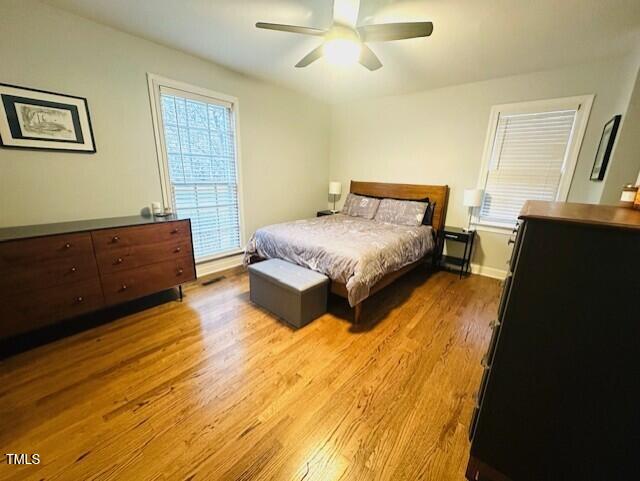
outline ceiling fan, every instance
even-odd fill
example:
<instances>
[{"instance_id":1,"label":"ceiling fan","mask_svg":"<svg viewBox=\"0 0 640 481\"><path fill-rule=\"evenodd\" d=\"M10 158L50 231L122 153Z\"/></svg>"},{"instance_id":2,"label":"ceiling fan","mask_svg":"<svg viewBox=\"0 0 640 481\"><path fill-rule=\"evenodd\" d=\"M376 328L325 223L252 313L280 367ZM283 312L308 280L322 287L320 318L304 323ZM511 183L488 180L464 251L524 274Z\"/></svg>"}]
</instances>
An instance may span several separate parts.
<instances>
[{"instance_id":1,"label":"ceiling fan","mask_svg":"<svg viewBox=\"0 0 640 481\"><path fill-rule=\"evenodd\" d=\"M332 63L341 64L346 64L358 62L371 71L381 68L382 64L376 55L365 43L370 42L382 42L430 36L433 30L433 24L429 22L412 22L365 25L355 26L358 10L358 2L351 1L351 7L355 14L350 16L354 22L345 21L345 18L336 18L336 4L334 4L334 16L332 24L328 29L321 29L308 27L259 22L255 24L257 28L309 35L323 38L323 44L311 51L294 66L298 68L306 67L323 56ZM337 4L346 0L335 0Z\"/></svg>"}]
</instances>

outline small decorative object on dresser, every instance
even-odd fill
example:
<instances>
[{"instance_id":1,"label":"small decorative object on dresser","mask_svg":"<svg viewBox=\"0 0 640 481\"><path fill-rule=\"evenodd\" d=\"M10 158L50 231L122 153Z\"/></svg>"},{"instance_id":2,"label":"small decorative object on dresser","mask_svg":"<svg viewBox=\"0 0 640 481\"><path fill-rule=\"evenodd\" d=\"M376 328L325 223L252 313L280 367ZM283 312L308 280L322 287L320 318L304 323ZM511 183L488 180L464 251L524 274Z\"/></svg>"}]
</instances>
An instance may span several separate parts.
<instances>
[{"instance_id":1,"label":"small decorative object on dresser","mask_svg":"<svg viewBox=\"0 0 640 481\"><path fill-rule=\"evenodd\" d=\"M153 215L156 216L161 216L163 213L163 208L162 203L158 201L155 201L151 203L151 210Z\"/></svg>"},{"instance_id":2,"label":"small decorative object on dresser","mask_svg":"<svg viewBox=\"0 0 640 481\"><path fill-rule=\"evenodd\" d=\"M334 212L330 210L322 210L317 212L317 217L328 216L335 214L337 212Z\"/></svg>"},{"instance_id":3,"label":"small decorative object on dresser","mask_svg":"<svg viewBox=\"0 0 640 481\"><path fill-rule=\"evenodd\" d=\"M103 219L0 229L0 309L0 339L12 337L86 313L165 290L195 279L195 273L190 220L134 216L121 218Z\"/></svg>"},{"instance_id":4,"label":"small decorative object on dresser","mask_svg":"<svg viewBox=\"0 0 640 481\"><path fill-rule=\"evenodd\" d=\"M96 152L87 100L84 98L4 84L0 84L0 144L5 147L14 148L23 148L92 153Z\"/></svg>"},{"instance_id":5,"label":"small decorative object on dresser","mask_svg":"<svg viewBox=\"0 0 640 481\"><path fill-rule=\"evenodd\" d=\"M460 278L469 272L470 267L470 263L476 232L473 230L445 226L438 234L437 251L437 261L440 266L444 264L451 264L459 266ZM442 255L446 239L464 244L464 250L461 257L452 255Z\"/></svg>"},{"instance_id":6,"label":"small decorative object on dresser","mask_svg":"<svg viewBox=\"0 0 640 481\"><path fill-rule=\"evenodd\" d=\"M604 179L605 174L615 141L616 136L622 115L615 115L610 121L605 124L597 151L590 178L590 180L596 181L600 181Z\"/></svg>"},{"instance_id":7,"label":"small decorative object on dresser","mask_svg":"<svg viewBox=\"0 0 640 481\"><path fill-rule=\"evenodd\" d=\"M636 197L638 193L638 186L631 184L626 184L623 189L620 200L620 205L624 207L633 207Z\"/></svg>"},{"instance_id":8,"label":"small decorative object on dresser","mask_svg":"<svg viewBox=\"0 0 640 481\"><path fill-rule=\"evenodd\" d=\"M340 196L341 192L341 183L336 181L332 181L329 185L329 193L332 197L333 202L333 206L332 213L336 213L337 212L336 207L336 199Z\"/></svg>"}]
</instances>

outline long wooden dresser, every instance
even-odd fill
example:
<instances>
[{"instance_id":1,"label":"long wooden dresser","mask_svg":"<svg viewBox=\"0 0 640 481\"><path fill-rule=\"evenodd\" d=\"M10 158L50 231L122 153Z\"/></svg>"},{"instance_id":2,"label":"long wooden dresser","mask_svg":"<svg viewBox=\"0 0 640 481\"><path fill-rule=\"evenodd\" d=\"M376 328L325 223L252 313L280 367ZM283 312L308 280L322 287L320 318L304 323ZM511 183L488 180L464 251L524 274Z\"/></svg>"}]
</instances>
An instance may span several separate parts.
<instances>
[{"instance_id":1,"label":"long wooden dresser","mask_svg":"<svg viewBox=\"0 0 640 481\"><path fill-rule=\"evenodd\" d=\"M563 203L527 202L521 214L510 265L489 348L483 360L484 371L470 428L471 447L466 476L471 481L530 481L563 480L626 481L639 478L637 450L640 440L640 212L618 207Z\"/></svg>"},{"instance_id":2,"label":"long wooden dresser","mask_svg":"<svg viewBox=\"0 0 640 481\"><path fill-rule=\"evenodd\" d=\"M195 268L190 220L134 216L127 217L0 229L0 340L21 334L108 306L117 304L177 286L195 279Z\"/></svg>"}]
</instances>

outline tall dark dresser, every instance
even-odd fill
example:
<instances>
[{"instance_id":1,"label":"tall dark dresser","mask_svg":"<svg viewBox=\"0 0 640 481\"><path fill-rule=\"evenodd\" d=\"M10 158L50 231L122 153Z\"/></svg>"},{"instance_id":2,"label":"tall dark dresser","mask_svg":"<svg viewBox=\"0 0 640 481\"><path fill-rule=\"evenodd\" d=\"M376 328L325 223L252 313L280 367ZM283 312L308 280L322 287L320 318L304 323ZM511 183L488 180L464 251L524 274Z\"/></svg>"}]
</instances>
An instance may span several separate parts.
<instances>
[{"instance_id":1,"label":"tall dark dresser","mask_svg":"<svg viewBox=\"0 0 640 481\"><path fill-rule=\"evenodd\" d=\"M640 211L618 207L563 203L527 202L521 214L510 264L489 348L483 360L484 371L470 428L471 450L466 475L470 481L514 481L611 481L640 479Z\"/></svg>"}]
</instances>

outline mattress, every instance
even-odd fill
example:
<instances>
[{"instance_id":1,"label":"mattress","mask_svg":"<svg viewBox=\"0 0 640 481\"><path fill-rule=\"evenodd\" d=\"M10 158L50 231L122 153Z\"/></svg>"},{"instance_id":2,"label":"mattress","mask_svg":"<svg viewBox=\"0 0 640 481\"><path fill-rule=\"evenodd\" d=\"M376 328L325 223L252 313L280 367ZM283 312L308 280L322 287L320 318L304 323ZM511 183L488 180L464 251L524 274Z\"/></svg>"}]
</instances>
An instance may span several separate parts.
<instances>
[{"instance_id":1,"label":"mattress","mask_svg":"<svg viewBox=\"0 0 640 481\"><path fill-rule=\"evenodd\" d=\"M324 274L332 280L346 284L349 304L354 306L369 296L370 290L382 277L418 260L432 251L435 245L432 226L409 226L387 223L339 214L272 225L261 228L254 233L248 242L245 253L245 266L256 256L264 259L279 258Z\"/></svg>"}]
</instances>

